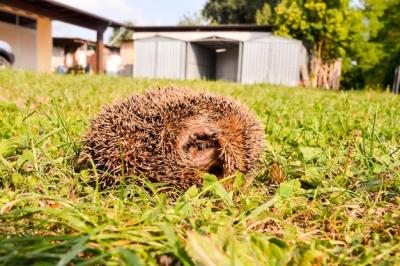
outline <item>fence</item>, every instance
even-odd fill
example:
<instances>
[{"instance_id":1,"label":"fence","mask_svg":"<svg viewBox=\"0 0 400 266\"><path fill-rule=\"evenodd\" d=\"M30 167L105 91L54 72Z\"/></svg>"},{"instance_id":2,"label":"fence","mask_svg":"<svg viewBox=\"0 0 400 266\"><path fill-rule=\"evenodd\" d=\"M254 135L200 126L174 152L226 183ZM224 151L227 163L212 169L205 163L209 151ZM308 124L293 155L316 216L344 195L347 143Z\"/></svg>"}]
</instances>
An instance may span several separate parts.
<instances>
[{"instance_id":1,"label":"fence","mask_svg":"<svg viewBox=\"0 0 400 266\"><path fill-rule=\"evenodd\" d=\"M393 93L398 94L400 93L400 66L398 66L395 71L395 76L393 86Z\"/></svg>"}]
</instances>

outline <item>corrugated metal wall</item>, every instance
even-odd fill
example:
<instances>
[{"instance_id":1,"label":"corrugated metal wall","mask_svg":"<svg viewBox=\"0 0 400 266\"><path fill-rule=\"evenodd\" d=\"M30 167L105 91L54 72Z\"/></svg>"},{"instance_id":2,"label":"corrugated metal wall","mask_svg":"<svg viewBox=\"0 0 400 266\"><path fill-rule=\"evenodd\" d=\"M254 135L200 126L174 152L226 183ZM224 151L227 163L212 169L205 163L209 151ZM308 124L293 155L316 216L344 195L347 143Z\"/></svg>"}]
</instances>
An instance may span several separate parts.
<instances>
[{"instance_id":1,"label":"corrugated metal wall","mask_svg":"<svg viewBox=\"0 0 400 266\"><path fill-rule=\"evenodd\" d=\"M157 42L153 41L136 41L134 51L134 77L155 77L156 73L155 64L156 66L156 52Z\"/></svg>"},{"instance_id":2,"label":"corrugated metal wall","mask_svg":"<svg viewBox=\"0 0 400 266\"><path fill-rule=\"evenodd\" d=\"M268 38L248 41L243 43L241 72L240 77L242 83L262 83L279 84L289 86L298 86L300 79L300 67L306 60L306 53L304 53L304 48L299 41L276 37L270 37Z\"/></svg>"},{"instance_id":3,"label":"corrugated metal wall","mask_svg":"<svg viewBox=\"0 0 400 266\"><path fill-rule=\"evenodd\" d=\"M186 49L186 43L182 41L158 36L146 39L135 41L134 62L134 76L137 77L159 78L180 79L185 79Z\"/></svg>"}]
</instances>

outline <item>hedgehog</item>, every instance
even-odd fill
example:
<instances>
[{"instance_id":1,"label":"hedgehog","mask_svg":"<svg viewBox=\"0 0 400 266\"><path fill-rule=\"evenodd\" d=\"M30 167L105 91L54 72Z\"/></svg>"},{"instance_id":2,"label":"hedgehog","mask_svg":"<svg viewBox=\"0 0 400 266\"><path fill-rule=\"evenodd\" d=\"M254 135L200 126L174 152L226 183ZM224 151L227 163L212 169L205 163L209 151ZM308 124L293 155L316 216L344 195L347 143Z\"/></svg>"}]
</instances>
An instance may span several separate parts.
<instances>
[{"instance_id":1,"label":"hedgehog","mask_svg":"<svg viewBox=\"0 0 400 266\"><path fill-rule=\"evenodd\" d=\"M194 185L201 186L204 173L209 173L221 178L231 175L237 171L249 175L259 170L261 162L261 155L264 144L264 131L254 114L245 106L231 98L180 88L170 87L149 90L141 95L134 95L125 100L113 105L107 106L90 122L90 126L84 138L83 156L87 161L91 160L97 169L102 171L101 183L117 183L122 176L143 176L153 182L161 182L176 188L185 190Z\"/></svg>"}]
</instances>

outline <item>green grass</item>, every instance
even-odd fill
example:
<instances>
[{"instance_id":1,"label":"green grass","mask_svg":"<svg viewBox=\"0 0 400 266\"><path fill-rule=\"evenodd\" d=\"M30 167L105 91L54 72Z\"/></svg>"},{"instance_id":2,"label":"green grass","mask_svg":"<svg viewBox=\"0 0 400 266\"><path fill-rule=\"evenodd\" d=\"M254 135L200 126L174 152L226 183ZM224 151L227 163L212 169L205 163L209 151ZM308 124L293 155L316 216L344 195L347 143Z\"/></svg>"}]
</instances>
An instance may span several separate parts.
<instances>
[{"instance_id":1,"label":"green grass","mask_svg":"<svg viewBox=\"0 0 400 266\"><path fill-rule=\"evenodd\" d=\"M95 76L64 76L5 71L0 73L0 265L159 265L301 265L400 265L400 98L390 94L370 91L358 92L332 92L319 90L286 88L266 85L245 86L221 82L141 80ZM104 106L151 87L176 85L228 95L240 100L254 110L265 127L267 146L264 156L265 168L251 184L239 173L218 182L211 175L204 176L204 188L193 187L185 193L173 192L173 198L167 196L161 184L127 182L117 188L99 191L93 183L97 173L92 169L77 170L77 160L82 149L82 138L90 119ZM223 183L230 183L232 188L229 192L224 189Z\"/></svg>"}]
</instances>

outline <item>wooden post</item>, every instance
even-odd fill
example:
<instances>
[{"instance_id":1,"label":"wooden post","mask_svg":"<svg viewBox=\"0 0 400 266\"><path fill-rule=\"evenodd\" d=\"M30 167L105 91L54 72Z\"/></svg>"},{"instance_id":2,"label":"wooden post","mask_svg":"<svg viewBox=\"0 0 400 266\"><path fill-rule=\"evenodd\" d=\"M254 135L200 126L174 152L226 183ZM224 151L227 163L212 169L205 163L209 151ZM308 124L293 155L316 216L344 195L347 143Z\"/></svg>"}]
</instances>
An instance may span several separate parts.
<instances>
[{"instance_id":1,"label":"wooden post","mask_svg":"<svg viewBox=\"0 0 400 266\"><path fill-rule=\"evenodd\" d=\"M301 73L301 77L302 85L306 87L309 87L311 85L310 80L309 72L307 66L304 64L302 64L300 68Z\"/></svg>"},{"instance_id":2,"label":"wooden post","mask_svg":"<svg viewBox=\"0 0 400 266\"><path fill-rule=\"evenodd\" d=\"M98 74L104 74L104 52L104 48L103 35L105 30L104 29L100 29L98 30L97 30L96 49L96 59L97 65L96 63L96 68L95 72Z\"/></svg>"},{"instance_id":3,"label":"wooden post","mask_svg":"<svg viewBox=\"0 0 400 266\"><path fill-rule=\"evenodd\" d=\"M398 94L400 93L400 66L399 66L395 69L395 73L393 87L393 93Z\"/></svg>"},{"instance_id":4,"label":"wooden post","mask_svg":"<svg viewBox=\"0 0 400 266\"><path fill-rule=\"evenodd\" d=\"M337 90L341 89L340 88L340 84L342 68L342 58L338 58L340 59L335 60L333 70L332 85L332 89Z\"/></svg>"}]
</instances>

